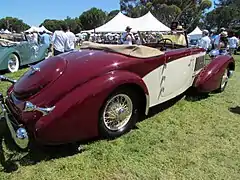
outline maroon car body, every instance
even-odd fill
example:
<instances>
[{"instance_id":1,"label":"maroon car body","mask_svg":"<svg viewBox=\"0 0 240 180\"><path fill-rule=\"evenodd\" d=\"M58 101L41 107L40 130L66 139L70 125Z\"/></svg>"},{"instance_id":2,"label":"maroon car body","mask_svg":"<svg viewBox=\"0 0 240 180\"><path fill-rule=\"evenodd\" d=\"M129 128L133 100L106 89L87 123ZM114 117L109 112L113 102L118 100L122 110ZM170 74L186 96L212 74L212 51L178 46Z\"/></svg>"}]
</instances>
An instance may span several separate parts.
<instances>
[{"instance_id":1,"label":"maroon car body","mask_svg":"<svg viewBox=\"0 0 240 180\"><path fill-rule=\"evenodd\" d=\"M2 107L6 112L5 116L13 136L15 136L20 127L26 128L28 135L32 137L37 141L43 144L58 144L69 143L88 139L96 137L102 134L105 129L101 127L100 117L105 105L109 99L119 88L128 89L137 94L137 102L141 102L138 108L138 112L147 114L150 107L166 101L174 97L188 89L188 85L181 86L183 88L160 98L152 98L156 90L150 88L155 84L147 77L155 77L154 72L156 69L163 70L168 65L170 69L175 67L174 62L185 63L187 57L194 57L189 60L193 73L183 77L186 78L191 77L189 84L197 89L201 92L210 92L219 89L225 70L234 71L234 59L230 56L218 56L207 65L203 64L205 52L200 48L182 48L173 50L167 51L161 56L148 58L140 58L132 57L117 53L100 50L85 49L68 53L53 57L43 61L36 65L28 71L14 84L8 89L7 96L4 100ZM118 129L118 134L112 134L116 131L114 129L106 137L118 136L129 130L132 125L124 129ZM166 71L166 75L162 75L163 79L160 80L166 81L166 87L171 87L166 79L176 72ZM13 128L13 121L17 122L18 126ZM18 146L25 149L25 145L21 146L17 141ZM27 107L26 102L32 103ZM18 139L24 141L24 137ZM124 94L122 89L120 94ZM175 82L177 87L177 78Z\"/></svg>"}]
</instances>

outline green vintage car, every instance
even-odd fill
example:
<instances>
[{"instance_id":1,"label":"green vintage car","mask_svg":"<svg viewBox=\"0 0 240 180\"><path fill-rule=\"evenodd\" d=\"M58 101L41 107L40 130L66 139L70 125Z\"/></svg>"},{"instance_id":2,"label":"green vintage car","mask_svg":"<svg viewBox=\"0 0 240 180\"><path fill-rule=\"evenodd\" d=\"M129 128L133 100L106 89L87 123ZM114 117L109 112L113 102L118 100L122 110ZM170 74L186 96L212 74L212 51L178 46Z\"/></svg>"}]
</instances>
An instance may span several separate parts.
<instances>
[{"instance_id":1,"label":"green vintage car","mask_svg":"<svg viewBox=\"0 0 240 180\"><path fill-rule=\"evenodd\" d=\"M7 70L10 72L16 72L23 65L31 64L39 61L43 60L49 56L48 46L45 44L37 44L39 45L27 41L15 42L3 39L0 39L0 70Z\"/></svg>"}]
</instances>

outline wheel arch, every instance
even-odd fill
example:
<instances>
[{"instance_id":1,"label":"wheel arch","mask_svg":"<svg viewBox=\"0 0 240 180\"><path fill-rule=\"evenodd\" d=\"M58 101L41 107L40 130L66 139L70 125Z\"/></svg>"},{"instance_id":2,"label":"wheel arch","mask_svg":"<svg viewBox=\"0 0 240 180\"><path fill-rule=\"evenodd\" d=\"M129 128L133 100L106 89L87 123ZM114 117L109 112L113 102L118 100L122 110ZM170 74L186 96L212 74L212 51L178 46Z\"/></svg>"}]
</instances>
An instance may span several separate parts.
<instances>
[{"instance_id":1,"label":"wheel arch","mask_svg":"<svg viewBox=\"0 0 240 180\"><path fill-rule=\"evenodd\" d=\"M18 57L19 63L19 67L21 64L21 60L20 56L18 52L12 52L12 54L16 55Z\"/></svg>"},{"instance_id":2,"label":"wheel arch","mask_svg":"<svg viewBox=\"0 0 240 180\"><path fill-rule=\"evenodd\" d=\"M103 104L105 104L109 97L117 91L121 89L130 89L136 92L138 96L140 99L140 114L143 115L147 115L149 110L149 95L146 94L142 88L142 87L135 83L126 83L122 84L118 86L108 95ZM99 112L99 116L102 108L103 107L101 107Z\"/></svg>"},{"instance_id":3,"label":"wheel arch","mask_svg":"<svg viewBox=\"0 0 240 180\"><path fill-rule=\"evenodd\" d=\"M228 66L229 70L235 71L235 63L234 62L230 62Z\"/></svg>"}]
</instances>

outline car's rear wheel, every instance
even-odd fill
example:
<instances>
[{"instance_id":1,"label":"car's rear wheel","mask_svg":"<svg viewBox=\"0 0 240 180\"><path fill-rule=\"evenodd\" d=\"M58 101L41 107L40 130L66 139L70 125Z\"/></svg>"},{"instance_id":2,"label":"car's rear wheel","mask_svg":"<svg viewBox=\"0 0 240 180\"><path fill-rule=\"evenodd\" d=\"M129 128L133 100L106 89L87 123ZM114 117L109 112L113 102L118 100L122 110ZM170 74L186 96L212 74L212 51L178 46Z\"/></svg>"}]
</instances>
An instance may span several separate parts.
<instances>
[{"instance_id":1,"label":"car's rear wheel","mask_svg":"<svg viewBox=\"0 0 240 180\"><path fill-rule=\"evenodd\" d=\"M219 93L220 93L224 91L228 83L229 77L229 70L230 69L226 68L223 75L221 79L221 82L219 88L215 91Z\"/></svg>"},{"instance_id":2,"label":"car's rear wheel","mask_svg":"<svg viewBox=\"0 0 240 180\"><path fill-rule=\"evenodd\" d=\"M112 95L109 96L107 100L104 104L100 113L99 123L99 127L100 135L105 138L110 138L110 139L118 137L130 131L135 125L139 115L139 106L137 98L137 94L132 91L125 88L124 89L120 89L115 91Z\"/></svg>"},{"instance_id":3,"label":"car's rear wheel","mask_svg":"<svg viewBox=\"0 0 240 180\"><path fill-rule=\"evenodd\" d=\"M15 72L17 72L18 71L20 66L20 62L18 56L15 54L10 54L8 60L8 71L12 73Z\"/></svg>"}]
</instances>

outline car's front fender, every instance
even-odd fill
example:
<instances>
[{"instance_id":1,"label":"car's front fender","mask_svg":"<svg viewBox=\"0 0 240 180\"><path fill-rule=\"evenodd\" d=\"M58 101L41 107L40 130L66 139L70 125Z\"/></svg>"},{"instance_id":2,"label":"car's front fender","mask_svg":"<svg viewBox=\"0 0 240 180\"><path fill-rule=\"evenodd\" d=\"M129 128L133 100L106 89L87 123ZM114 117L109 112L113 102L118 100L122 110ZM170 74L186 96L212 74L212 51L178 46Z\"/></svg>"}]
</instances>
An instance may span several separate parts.
<instances>
[{"instance_id":1,"label":"car's front fender","mask_svg":"<svg viewBox=\"0 0 240 180\"><path fill-rule=\"evenodd\" d=\"M107 98L115 89L122 85L129 84L133 84L139 86L143 90L146 95L148 95L148 91L146 86L140 77L133 73L126 71L114 71L101 76L96 78L75 89L70 93L65 96L55 104L55 109L47 116L42 117L37 122L35 126L36 130L36 138L39 139L45 143L65 143L71 141L76 141L98 136L98 122L100 109Z\"/></svg>"},{"instance_id":2,"label":"car's front fender","mask_svg":"<svg viewBox=\"0 0 240 180\"><path fill-rule=\"evenodd\" d=\"M204 67L200 73L199 73L194 82L194 87L195 87L201 92L211 92L219 88L220 82L221 84L221 79L223 75L226 68L230 68L231 71L235 70L235 62L233 58L233 57L226 55L222 56L219 56L213 59L208 65Z\"/></svg>"}]
</instances>

